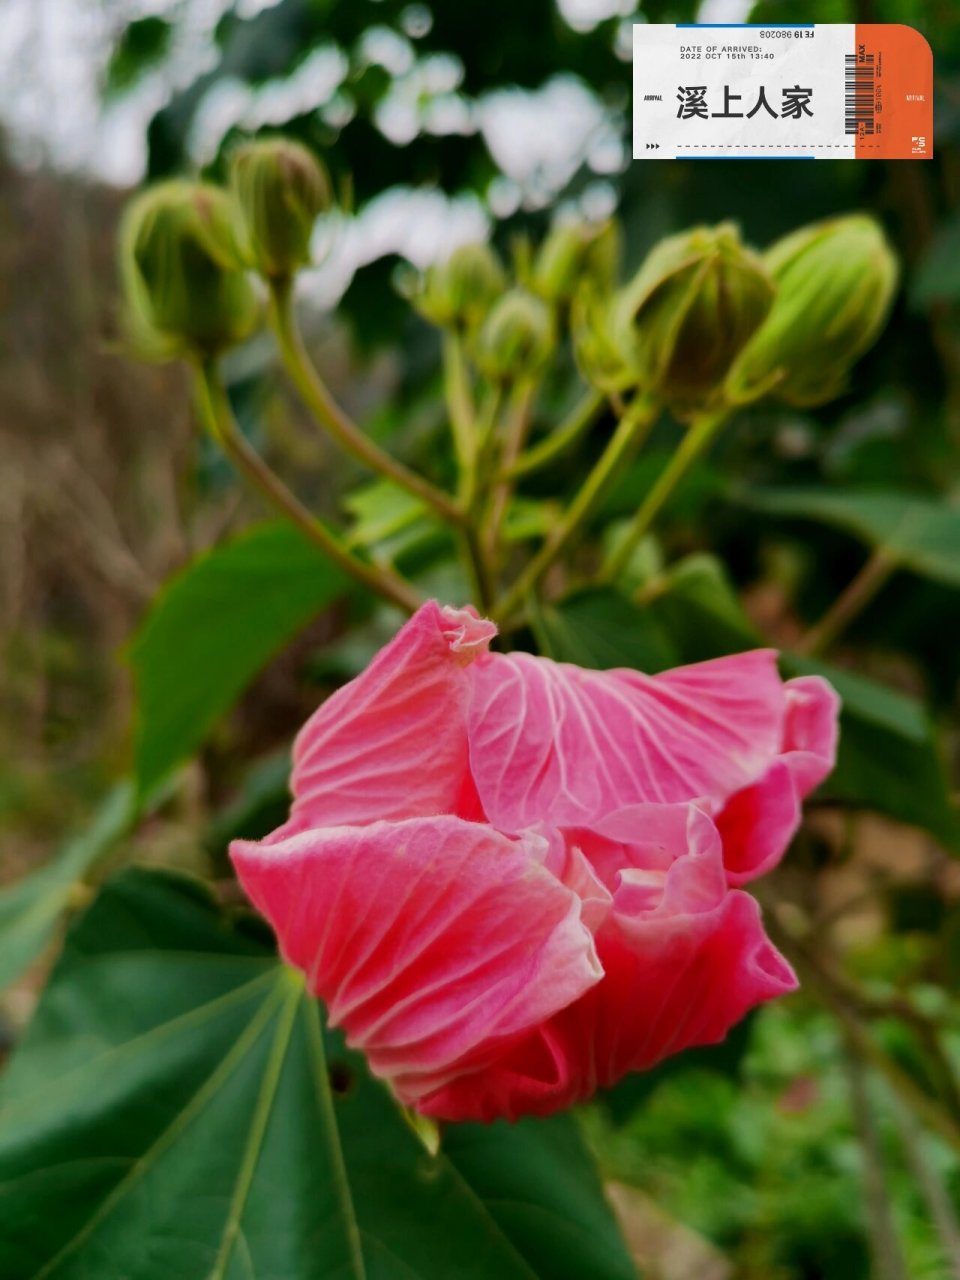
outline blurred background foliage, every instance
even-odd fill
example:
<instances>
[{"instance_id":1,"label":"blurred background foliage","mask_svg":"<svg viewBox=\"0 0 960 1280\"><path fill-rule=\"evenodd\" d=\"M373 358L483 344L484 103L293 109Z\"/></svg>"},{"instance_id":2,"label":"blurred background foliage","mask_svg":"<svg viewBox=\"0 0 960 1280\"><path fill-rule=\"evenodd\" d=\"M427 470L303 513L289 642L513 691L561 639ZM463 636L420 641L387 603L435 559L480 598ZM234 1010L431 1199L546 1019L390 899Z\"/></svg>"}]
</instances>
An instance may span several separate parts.
<instances>
[{"instance_id":1,"label":"blurred background foliage","mask_svg":"<svg viewBox=\"0 0 960 1280\"><path fill-rule=\"evenodd\" d=\"M791 649L901 524L896 507L863 515L856 496L881 490L945 513L938 537L901 553L896 572L828 654L861 721L848 730L842 787L822 794L774 887L766 910L784 928L803 922L803 992L756 1017L722 1049L684 1057L598 1101L583 1118L639 1259L660 1280L943 1280L960 1275L960 1089L960 872L956 818L960 601L960 20L954 0L832 0L733 6L603 0L282 0L276 3L101 5L96 75L104 119L142 134L129 177L224 172L224 156L238 139L282 127L323 154L348 213L316 242L334 247L303 283L311 349L336 391L373 433L411 463L429 466L440 430L437 337L399 295L404 263L422 267L458 242L489 233L506 252L519 234L539 236L559 209L622 218L629 271L662 234L699 222L734 221L761 247L804 221L861 208L882 220L904 263L905 278L891 322L841 398L813 412L765 404L742 413L672 501L638 570L636 602L678 661L766 640ZM118 337L112 243L122 195L98 178L103 166L69 164L10 112L0 168L0 344L2 729L0 807L6 831L0 874L8 882L45 860L66 830L80 825L131 755L129 668L116 660L161 582L190 557L260 513L193 430L186 387L176 369L131 364ZM915 25L932 40L936 69L936 159L925 163L661 163L629 163L630 24L700 20L898 21ZM226 840L270 828L283 804L287 741L320 693L361 667L397 619L344 601L323 612L258 677L130 843L135 860L222 873ZM357 537L422 563L439 591L447 580L429 539L315 436L278 380L271 346L256 341L230 361L231 393L245 428L322 511L348 510ZM602 608L545 610L533 627L542 650L600 666L628 660L622 638L637 616L606 600ZM632 511L679 429L663 421L646 454L606 500L605 519ZM530 485L532 521L551 519L535 501L576 480L611 430L603 421L577 454ZM31 1008L42 962L3 997L4 1028L12 1039ZM897 1086L905 1081L949 1120L918 1130ZM884 1070L865 1067L854 1045L864 1025L882 1049ZM560 385L537 410L545 427L569 395Z\"/></svg>"}]
</instances>

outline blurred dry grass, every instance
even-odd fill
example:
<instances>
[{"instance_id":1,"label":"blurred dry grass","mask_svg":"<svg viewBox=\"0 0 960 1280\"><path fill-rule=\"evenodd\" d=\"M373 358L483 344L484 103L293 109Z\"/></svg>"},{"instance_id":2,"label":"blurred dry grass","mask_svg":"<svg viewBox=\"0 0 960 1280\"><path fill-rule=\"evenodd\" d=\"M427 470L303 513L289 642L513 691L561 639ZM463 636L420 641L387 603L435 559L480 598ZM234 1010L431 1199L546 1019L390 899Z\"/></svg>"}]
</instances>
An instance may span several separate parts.
<instances>
[{"instance_id":1,"label":"blurred dry grass","mask_svg":"<svg viewBox=\"0 0 960 1280\"><path fill-rule=\"evenodd\" d=\"M5 829L0 880L18 875L77 816L102 786L98 771L112 766L124 748L130 696L125 666L115 658L142 606L166 574L226 516L225 501L198 505L183 480L191 433L188 406L178 370L133 364L115 346L114 236L121 196L44 174L25 175L0 161L0 685L0 821Z\"/></svg>"},{"instance_id":2,"label":"blurred dry grass","mask_svg":"<svg viewBox=\"0 0 960 1280\"><path fill-rule=\"evenodd\" d=\"M266 515L259 501L221 474L214 482L199 465L188 381L180 365L144 365L122 346L114 240L126 193L88 185L49 173L22 173L5 161L0 137L0 830L0 884L13 879L47 855L67 830L80 826L111 778L124 769L130 748L131 688L122 652L147 604L170 573L229 529ZM332 620L323 620L264 673L237 715L236 750L256 754L283 740L309 711L315 697L298 682L299 666L318 640L327 639ZM290 394L275 397L258 429L267 432L266 447L308 500L323 509L355 471L335 456ZM401 373L395 359L376 362L359 379L342 329L325 322L317 338L321 363L352 407L361 412L381 402Z\"/></svg>"}]
</instances>

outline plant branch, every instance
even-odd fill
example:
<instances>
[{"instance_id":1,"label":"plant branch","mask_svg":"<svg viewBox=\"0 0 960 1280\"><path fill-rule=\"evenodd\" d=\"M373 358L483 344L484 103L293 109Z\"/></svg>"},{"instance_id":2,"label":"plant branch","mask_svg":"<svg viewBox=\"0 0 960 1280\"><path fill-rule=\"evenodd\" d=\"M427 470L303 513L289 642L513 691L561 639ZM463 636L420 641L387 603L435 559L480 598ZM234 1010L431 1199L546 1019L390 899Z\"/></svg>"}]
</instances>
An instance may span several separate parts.
<instances>
[{"instance_id":1,"label":"plant branch","mask_svg":"<svg viewBox=\"0 0 960 1280\"><path fill-rule=\"evenodd\" d=\"M853 1114L862 1150L864 1195L876 1280L909 1280L894 1221L884 1170L884 1155L881 1137L869 1093L868 1074L857 1044L848 1038L846 1061Z\"/></svg>"},{"instance_id":2,"label":"plant branch","mask_svg":"<svg viewBox=\"0 0 960 1280\"><path fill-rule=\"evenodd\" d=\"M480 515L487 495L486 480L486 458L496 441L496 424L501 402L500 388L492 388L487 400L470 425L471 456L461 471L459 489L465 517L459 533L460 547L470 580L473 599L483 612L489 611L495 594L494 572L481 526Z\"/></svg>"},{"instance_id":3,"label":"plant branch","mask_svg":"<svg viewBox=\"0 0 960 1280\"><path fill-rule=\"evenodd\" d=\"M896 1097L891 1097L891 1106L899 1133L906 1161L926 1202L930 1217L938 1233L952 1275L956 1280L960 1280L960 1223L952 1202L950 1193L934 1164L928 1157L924 1144L924 1135L918 1133L909 1116Z\"/></svg>"},{"instance_id":4,"label":"plant branch","mask_svg":"<svg viewBox=\"0 0 960 1280\"><path fill-rule=\"evenodd\" d=\"M443 354L444 388L457 460L462 479L472 472L476 458L475 419L476 413L460 335L453 330L445 330L443 340Z\"/></svg>"},{"instance_id":5,"label":"plant branch","mask_svg":"<svg viewBox=\"0 0 960 1280\"><path fill-rule=\"evenodd\" d=\"M898 566L896 559L883 547L878 547L822 618L808 630L796 646L796 651L801 654L814 655L821 653L831 646L839 636L874 598Z\"/></svg>"},{"instance_id":6,"label":"plant branch","mask_svg":"<svg viewBox=\"0 0 960 1280\"><path fill-rule=\"evenodd\" d=\"M464 560L470 581L473 598L481 613L486 614L490 611L495 590L490 569L477 527L473 522L468 521L460 531L460 537Z\"/></svg>"},{"instance_id":7,"label":"plant branch","mask_svg":"<svg viewBox=\"0 0 960 1280\"><path fill-rule=\"evenodd\" d=\"M553 532L495 608L495 615L506 623L523 602L528 594L533 591L556 560L580 531L584 522L612 477L638 446L655 419L657 408L645 400L635 400L627 409L609 443Z\"/></svg>"},{"instance_id":8,"label":"plant branch","mask_svg":"<svg viewBox=\"0 0 960 1280\"><path fill-rule=\"evenodd\" d=\"M526 379L516 385L510 398L504 435L502 454L497 463L500 475L493 484L489 507L481 533L486 555L490 564L497 565L501 529L512 493L511 468L519 456L530 425L537 387L534 381Z\"/></svg>"},{"instance_id":9,"label":"plant branch","mask_svg":"<svg viewBox=\"0 0 960 1280\"><path fill-rule=\"evenodd\" d=\"M361 561L345 548L332 531L306 508L250 445L236 423L224 388L212 361L205 361L195 367L196 396L199 413L208 431L248 482L264 496L269 503L292 523L330 559L348 574L368 588L409 612L414 612L422 602L411 585L390 569Z\"/></svg>"},{"instance_id":10,"label":"plant branch","mask_svg":"<svg viewBox=\"0 0 960 1280\"><path fill-rule=\"evenodd\" d=\"M538 470L558 457L575 443L595 421L605 402L605 397L601 392L590 390L574 407L568 418L538 444L520 455L512 465L504 469L508 479L516 479Z\"/></svg>"},{"instance_id":11,"label":"plant branch","mask_svg":"<svg viewBox=\"0 0 960 1280\"><path fill-rule=\"evenodd\" d=\"M626 534L608 560L602 576L605 581L613 580L624 570L637 546L648 532L669 498L694 462L700 457L715 437L717 430L727 420L728 410L703 415L692 422L685 433L680 444L642 502Z\"/></svg>"},{"instance_id":12,"label":"plant branch","mask_svg":"<svg viewBox=\"0 0 960 1280\"><path fill-rule=\"evenodd\" d=\"M960 1124L903 1069L876 1041L863 1024L855 1001L843 985L839 983L801 939L784 927L778 916L775 904L768 904L767 925L771 938L794 966L803 981L839 1021L850 1043L885 1079L895 1093L931 1131L938 1133L955 1150L960 1152Z\"/></svg>"},{"instance_id":13,"label":"plant branch","mask_svg":"<svg viewBox=\"0 0 960 1280\"><path fill-rule=\"evenodd\" d=\"M342 447L362 463L420 499L448 523L457 524L462 521L462 511L452 498L379 447L344 411L330 393L307 353L296 321L293 304L292 280L281 279L271 282L271 319L284 367L310 411Z\"/></svg>"}]
</instances>

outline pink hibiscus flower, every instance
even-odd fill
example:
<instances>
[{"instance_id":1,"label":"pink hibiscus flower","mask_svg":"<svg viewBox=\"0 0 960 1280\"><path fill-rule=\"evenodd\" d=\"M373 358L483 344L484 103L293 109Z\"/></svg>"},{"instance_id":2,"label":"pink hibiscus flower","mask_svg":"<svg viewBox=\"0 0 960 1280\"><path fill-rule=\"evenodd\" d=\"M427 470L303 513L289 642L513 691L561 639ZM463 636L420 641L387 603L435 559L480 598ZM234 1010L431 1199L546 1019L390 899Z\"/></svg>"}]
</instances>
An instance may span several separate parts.
<instances>
[{"instance_id":1,"label":"pink hibiscus flower","mask_svg":"<svg viewBox=\"0 0 960 1280\"><path fill-rule=\"evenodd\" d=\"M524 654L489 653L496 627L471 610L424 605L360 676L327 700L301 730L295 745L290 819L262 843L235 841L230 850L245 891L276 930L283 956L327 1004L329 1016L403 1102L441 1119L466 1120L550 1113L688 1046L717 1042L751 1007L795 988L793 971L764 934L757 902L738 887L779 860L799 822L801 799L827 775L835 758L838 699L818 677L781 682L772 650L755 651L650 676L630 670L595 672Z\"/></svg>"}]
</instances>

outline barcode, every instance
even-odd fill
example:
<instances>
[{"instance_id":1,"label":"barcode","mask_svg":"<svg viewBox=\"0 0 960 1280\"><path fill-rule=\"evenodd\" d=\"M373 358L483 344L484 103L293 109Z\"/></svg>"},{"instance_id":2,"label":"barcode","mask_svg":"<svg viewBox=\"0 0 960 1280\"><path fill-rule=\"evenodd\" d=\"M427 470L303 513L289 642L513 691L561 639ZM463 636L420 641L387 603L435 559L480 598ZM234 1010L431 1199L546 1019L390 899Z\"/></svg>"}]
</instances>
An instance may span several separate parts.
<instances>
[{"instance_id":1,"label":"barcode","mask_svg":"<svg viewBox=\"0 0 960 1280\"><path fill-rule=\"evenodd\" d=\"M845 135L872 135L875 131L875 76L874 53L845 54Z\"/></svg>"}]
</instances>

